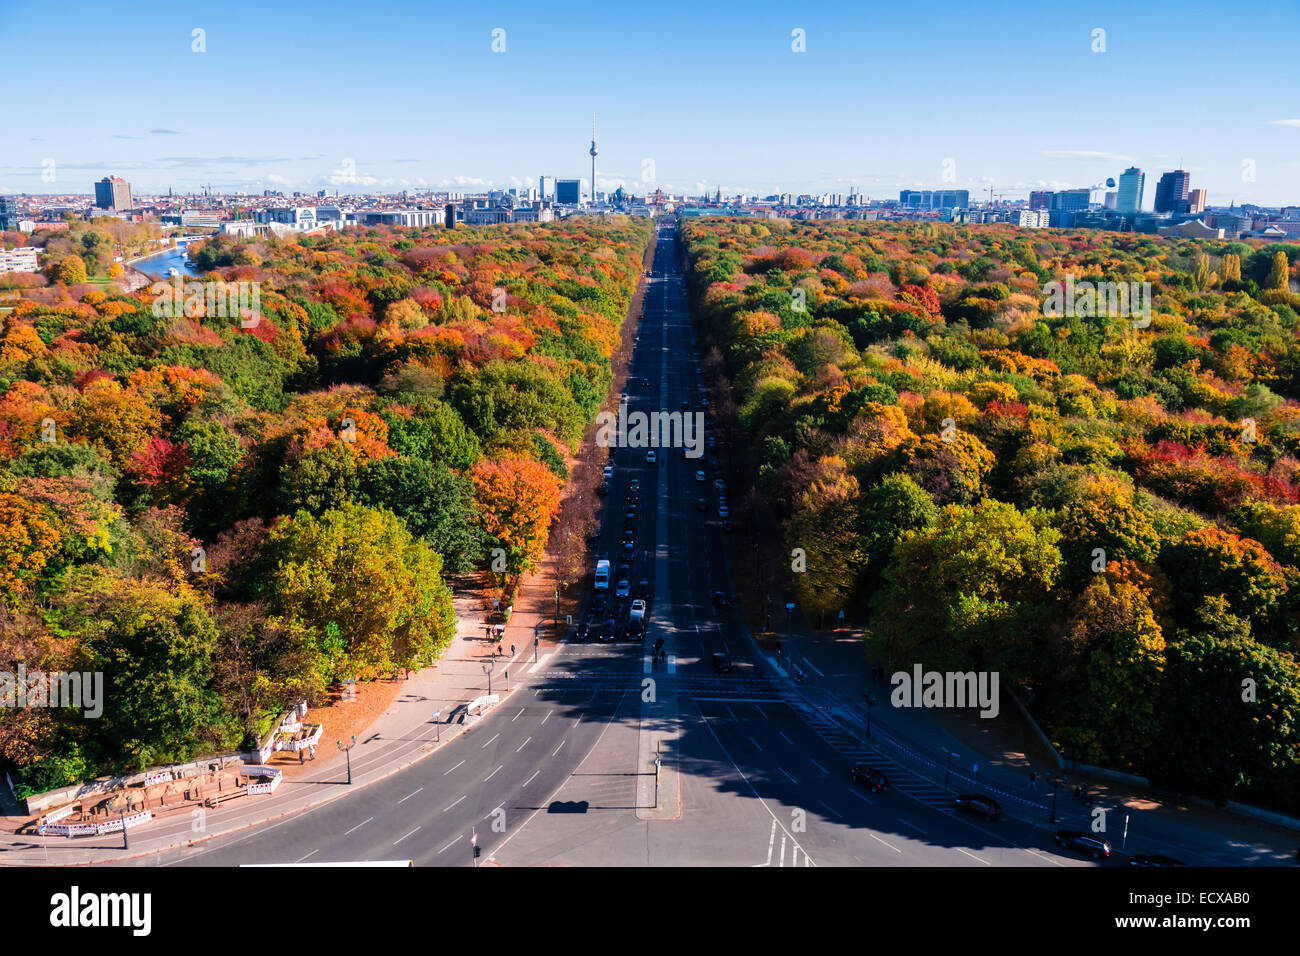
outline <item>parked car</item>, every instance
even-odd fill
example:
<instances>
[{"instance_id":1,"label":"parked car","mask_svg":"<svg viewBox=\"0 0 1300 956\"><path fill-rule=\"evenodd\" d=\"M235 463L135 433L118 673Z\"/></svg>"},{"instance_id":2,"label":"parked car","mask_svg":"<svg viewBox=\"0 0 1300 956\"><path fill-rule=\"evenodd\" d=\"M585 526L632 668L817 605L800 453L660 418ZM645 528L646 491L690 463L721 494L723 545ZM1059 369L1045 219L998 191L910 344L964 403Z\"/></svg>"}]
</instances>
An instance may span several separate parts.
<instances>
[{"instance_id":1,"label":"parked car","mask_svg":"<svg viewBox=\"0 0 1300 956\"><path fill-rule=\"evenodd\" d=\"M726 653L720 652L716 652L711 655L712 666L715 672L720 673L729 673L732 669L732 663L730 657Z\"/></svg>"},{"instance_id":2,"label":"parked car","mask_svg":"<svg viewBox=\"0 0 1300 956\"><path fill-rule=\"evenodd\" d=\"M697 481L702 482L706 480L706 475L703 469L698 469L695 476Z\"/></svg>"},{"instance_id":3,"label":"parked car","mask_svg":"<svg viewBox=\"0 0 1300 956\"><path fill-rule=\"evenodd\" d=\"M1090 833L1079 831L1061 830L1056 833L1054 838L1058 847L1069 849L1091 856L1095 860L1100 860L1109 857L1111 850L1110 844L1104 839Z\"/></svg>"},{"instance_id":4,"label":"parked car","mask_svg":"<svg viewBox=\"0 0 1300 956\"><path fill-rule=\"evenodd\" d=\"M996 801L991 798L982 795L968 794L960 794L954 798L954 807L975 816L979 816L991 822L997 820L1001 814L1000 807Z\"/></svg>"},{"instance_id":5,"label":"parked car","mask_svg":"<svg viewBox=\"0 0 1300 956\"><path fill-rule=\"evenodd\" d=\"M715 488L721 492L725 492L727 487L725 481L721 478L717 478L714 482Z\"/></svg>"},{"instance_id":6,"label":"parked car","mask_svg":"<svg viewBox=\"0 0 1300 956\"><path fill-rule=\"evenodd\" d=\"M607 597L603 594L598 594L593 597L589 607L589 612L594 615L602 615L608 606Z\"/></svg>"},{"instance_id":7,"label":"parked car","mask_svg":"<svg viewBox=\"0 0 1300 956\"><path fill-rule=\"evenodd\" d=\"M640 380L640 384L642 388L649 388L651 384L649 379L643 376Z\"/></svg>"},{"instance_id":8,"label":"parked car","mask_svg":"<svg viewBox=\"0 0 1300 956\"><path fill-rule=\"evenodd\" d=\"M645 632L645 623L642 619L641 621L630 621L624 631L624 638L629 641L640 641L644 640Z\"/></svg>"},{"instance_id":9,"label":"parked car","mask_svg":"<svg viewBox=\"0 0 1300 956\"><path fill-rule=\"evenodd\" d=\"M1147 867L1177 867L1186 866L1182 861L1166 856L1157 854L1153 855L1139 854L1133 857L1130 861L1130 866Z\"/></svg>"},{"instance_id":10,"label":"parked car","mask_svg":"<svg viewBox=\"0 0 1300 956\"><path fill-rule=\"evenodd\" d=\"M729 507L725 504L720 504L718 509L718 513L720 518L725 519L729 518Z\"/></svg>"},{"instance_id":11,"label":"parked car","mask_svg":"<svg viewBox=\"0 0 1300 956\"><path fill-rule=\"evenodd\" d=\"M850 771L850 778L852 782L862 785L872 792L878 792L888 790L889 786L886 775L873 767L865 764L854 764Z\"/></svg>"},{"instance_id":12,"label":"parked car","mask_svg":"<svg viewBox=\"0 0 1300 956\"><path fill-rule=\"evenodd\" d=\"M640 478L633 478L630 483L630 491L634 493L639 491L640 487Z\"/></svg>"},{"instance_id":13,"label":"parked car","mask_svg":"<svg viewBox=\"0 0 1300 956\"><path fill-rule=\"evenodd\" d=\"M734 525L729 517L723 519L722 525L724 533L734 533Z\"/></svg>"},{"instance_id":14,"label":"parked car","mask_svg":"<svg viewBox=\"0 0 1300 956\"><path fill-rule=\"evenodd\" d=\"M603 467L603 475L606 480L612 479L614 469L612 465L607 465Z\"/></svg>"},{"instance_id":15,"label":"parked car","mask_svg":"<svg viewBox=\"0 0 1300 956\"><path fill-rule=\"evenodd\" d=\"M626 578L618 580L616 587L616 597L621 598L627 598L630 593L630 585L628 580Z\"/></svg>"}]
</instances>

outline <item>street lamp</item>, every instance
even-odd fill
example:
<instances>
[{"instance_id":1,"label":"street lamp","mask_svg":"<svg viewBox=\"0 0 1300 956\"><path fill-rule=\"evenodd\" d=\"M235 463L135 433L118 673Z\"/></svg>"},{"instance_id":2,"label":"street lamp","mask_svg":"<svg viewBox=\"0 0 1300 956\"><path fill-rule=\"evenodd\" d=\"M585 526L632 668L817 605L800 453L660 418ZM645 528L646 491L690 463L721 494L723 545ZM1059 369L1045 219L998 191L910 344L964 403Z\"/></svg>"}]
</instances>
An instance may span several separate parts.
<instances>
[{"instance_id":1,"label":"street lamp","mask_svg":"<svg viewBox=\"0 0 1300 956\"><path fill-rule=\"evenodd\" d=\"M491 696L491 675L495 665L495 659L484 662L482 665L483 670L487 678L487 694Z\"/></svg>"},{"instance_id":2,"label":"street lamp","mask_svg":"<svg viewBox=\"0 0 1300 956\"><path fill-rule=\"evenodd\" d=\"M1051 782L1052 786L1052 804L1049 822L1055 825L1058 821L1056 813L1057 805L1057 795L1058 787L1062 785L1063 781L1059 778L1053 778Z\"/></svg>"},{"instance_id":3,"label":"street lamp","mask_svg":"<svg viewBox=\"0 0 1300 956\"><path fill-rule=\"evenodd\" d=\"M340 751L344 752L347 759L347 784L352 785L352 778L350 764L350 750L356 745L356 735L351 735L351 742L345 747L341 740L336 741L336 745Z\"/></svg>"},{"instance_id":4,"label":"street lamp","mask_svg":"<svg viewBox=\"0 0 1300 956\"><path fill-rule=\"evenodd\" d=\"M950 772L950 762L952 757L957 756L958 755L946 748L942 748L945 754L945 787L949 786Z\"/></svg>"},{"instance_id":5,"label":"street lamp","mask_svg":"<svg viewBox=\"0 0 1300 956\"><path fill-rule=\"evenodd\" d=\"M121 824L124 840L124 850L129 849L129 837L125 823L124 816L124 808L119 810L119 819Z\"/></svg>"},{"instance_id":6,"label":"street lamp","mask_svg":"<svg viewBox=\"0 0 1300 956\"><path fill-rule=\"evenodd\" d=\"M440 743L440 729L442 721L441 718L442 711L440 709L433 714L433 718L436 728L436 743Z\"/></svg>"},{"instance_id":7,"label":"street lamp","mask_svg":"<svg viewBox=\"0 0 1300 956\"><path fill-rule=\"evenodd\" d=\"M558 603L558 585L554 590L555 605L554 626L558 633L558 612L559 608Z\"/></svg>"},{"instance_id":8,"label":"street lamp","mask_svg":"<svg viewBox=\"0 0 1300 956\"><path fill-rule=\"evenodd\" d=\"M866 735L871 738L871 710L873 706L877 701L876 695L864 691L864 697L866 701L867 709Z\"/></svg>"}]
</instances>

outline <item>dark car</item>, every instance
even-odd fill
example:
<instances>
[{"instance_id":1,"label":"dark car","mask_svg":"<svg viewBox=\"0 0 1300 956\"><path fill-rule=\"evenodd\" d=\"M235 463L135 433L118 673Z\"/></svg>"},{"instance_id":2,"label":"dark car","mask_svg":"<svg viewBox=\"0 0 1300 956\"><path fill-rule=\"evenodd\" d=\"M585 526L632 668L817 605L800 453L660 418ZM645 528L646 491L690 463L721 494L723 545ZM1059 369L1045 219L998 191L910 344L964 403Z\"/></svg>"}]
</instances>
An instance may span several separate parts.
<instances>
[{"instance_id":1,"label":"dark car","mask_svg":"<svg viewBox=\"0 0 1300 956\"><path fill-rule=\"evenodd\" d=\"M709 507L707 499L701 497L697 498L696 507L699 512L707 512Z\"/></svg>"},{"instance_id":2,"label":"dark car","mask_svg":"<svg viewBox=\"0 0 1300 956\"><path fill-rule=\"evenodd\" d=\"M686 400L681 401L681 410L689 410L691 404Z\"/></svg>"},{"instance_id":3,"label":"dark car","mask_svg":"<svg viewBox=\"0 0 1300 956\"><path fill-rule=\"evenodd\" d=\"M633 478L630 483L630 490L633 492L638 492L640 487L640 480L637 478Z\"/></svg>"},{"instance_id":4,"label":"dark car","mask_svg":"<svg viewBox=\"0 0 1300 956\"><path fill-rule=\"evenodd\" d=\"M1057 832L1054 837L1057 846L1089 855L1095 860L1099 860L1109 857L1111 850L1110 844L1104 839L1090 833L1079 831L1062 830Z\"/></svg>"},{"instance_id":5,"label":"dark car","mask_svg":"<svg viewBox=\"0 0 1300 956\"><path fill-rule=\"evenodd\" d=\"M635 504L639 502L639 493L636 491L629 491L625 496L625 501L632 504Z\"/></svg>"},{"instance_id":6,"label":"dark car","mask_svg":"<svg viewBox=\"0 0 1300 956\"><path fill-rule=\"evenodd\" d=\"M990 821L996 821L1001 815L1000 807L996 801L989 797L971 794L960 794L953 799L955 808Z\"/></svg>"},{"instance_id":7,"label":"dark car","mask_svg":"<svg viewBox=\"0 0 1300 956\"><path fill-rule=\"evenodd\" d=\"M651 383L649 379L643 376L640 381L641 387L645 388L649 388Z\"/></svg>"},{"instance_id":8,"label":"dark car","mask_svg":"<svg viewBox=\"0 0 1300 956\"><path fill-rule=\"evenodd\" d=\"M624 638L629 641L643 641L645 634L645 626L644 621L631 621L624 630Z\"/></svg>"},{"instance_id":9,"label":"dark car","mask_svg":"<svg viewBox=\"0 0 1300 956\"><path fill-rule=\"evenodd\" d=\"M604 612L607 607L607 597L603 594L598 594L593 597L590 605L589 610L592 615L598 615Z\"/></svg>"},{"instance_id":10,"label":"dark car","mask_svg":"<svg viewBox=\"0 0 1300 956\"><path fill-rule=\"evenodd\" d=\"M734 524L729 518L725 518L722 523L723 531L726 533L733 533L735 529Z\"/></svg>"},{"instance_id":11,"label":"dark car","mask_svg":"<svg viewBox=\"0 0 1300 956\"><path fill-rule=\"evenodd\" d=\"M882 772L866 764L855 764L850 771L850 780L864 786L873 792L889 790L888 778Z\"/></svg>"},{"instance_id":12,"label":"dark car","mask_svg":"<svg viewBox=\"0 0 1300 956\"><path fill-rule=\"evenodd\" d=\"M713 591L711 596L714 603L722 608L730 605L730 600L728 595L725 591L719 590Z\"/></svg>"},{"instance_id":13,"label":"dark car","mask_svg":"<svg viewBox=\"0 0 1300 956\"><path fill-rule=\"evenodd\" d=\"M1187 865L1181 861L1167 856L1157 854L1153 855L1139 854L1133 857L1130 861L1130 866L1147 867L1179 867Z\"/></svg>"},{"instance_id":14,"label":"dark car","mask_svg":"<svg viewBox=\"0 0 1300 956\"><path fill-rule=\"evenodd\" d=\"M609 485L607 481L603 481L600 485L598 485L596 490L598 495L604 496L609 494Z\"/></svg>"},{"instance_id":15,"label":"dark car","mask_svg":"<svg viewBox=\"0 0 1300 956\"><path fill-rule=\"evenodd\" d=\"M598 640L602 642L611 642L615 639L616 629L616 622L612 619L607 619L601 627L597 636Z\"/></svg>"},{"instance_id":16,"label":"dark car","mask_svg":"<svg viewBox=\"0 0 1300 956\"><path fill-rule=\"evenodd\" d=\"M649 592L649 587L650 587L648 579L642 578L639 582L637 588L638 597L647 597Z\"/></svg>"},{"instance_id":17,"label":"dark car","mask_svg":"<svg viewBox=\"0 0 1300 956\"><path fill-rule=\"evenodd\" d=\"M598 547L599 541L599 535L593 534L586 537L586 546L588 550L594 550Z\"/></svg>"},{"instance_id":18,"label":"dark car","mask_svg":"<svg viewBox=\"0 0 1300 956\"><path fill-rule=\"evenodd\" d=\"M590 628L588 624L584 622L578 625L573 631L571 636L574 641L586 641L590 636Z\"/></svg>"},{"instance_id":19,"label":"dark car","mask_svg":"<svg viewBox=\"0 0 1300 956\"><path fill-rule=\"evenodd\" d=\"M711 657L713 669L718 673L729 673L732 669L732 663L730 657L726 653L720 652L714 652Z\"/></svg>"},{"instance_id":20,"label":"dark car","mask_svg":"<svg viewBox=\"0 0 1300 956\"><path fill-rule=\"evenodd\" d=\"M635 544L633 540L629 539L623 543L622 557L629 561L633 559L635 555Z\"/></svg>"}]
</instances>

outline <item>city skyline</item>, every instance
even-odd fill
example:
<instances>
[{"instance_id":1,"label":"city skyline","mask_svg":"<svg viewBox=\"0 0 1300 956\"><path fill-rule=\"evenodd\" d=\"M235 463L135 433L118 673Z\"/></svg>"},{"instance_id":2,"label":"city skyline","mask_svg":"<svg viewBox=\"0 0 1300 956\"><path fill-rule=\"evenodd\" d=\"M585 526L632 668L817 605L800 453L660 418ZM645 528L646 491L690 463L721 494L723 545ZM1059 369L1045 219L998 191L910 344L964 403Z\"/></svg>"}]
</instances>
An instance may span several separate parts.
<instances>
[{"instance_id":1,"label":"city skyline","mask_svg":"<svg viewBox=\"0 0 1300 956\"><path fill-rule=\"evenodd\" d=\"M303 29L298 11L249 9L237 42L215 18L145 2L117 21L96 20L89 5L73 5L59 27L62 41L88 50L42 80L41 94L54 108L25 116L0 167L0 191L30 194L79 192L108 171L128 179L143 193L262 190L383 192L527 187L542 173L589 182L588 141L593 112L601 119L596 189L809 193L857 191L878 199L904 188L968 188L973 194L1092 187L1134 165L1150 173L1185 168L1213 205L1295 203L1300 113L1286 102L1287 31L1259 27L1300 22L1296 9L1277 2L1240 23L1211 5L1167 5L1136 12L1102 2L1086 16L1015 4L992 24L968 21L945 3L921 40L907 16L752 7L742 16L668 5L662 22L616 12L594 25L562 8L543 17L511 3L487 12L439 11L432 30L402 31L418 11L407 3L369 12L361 23L326 15L311 23L311 54L304 58L285 53ZM14 49L45 41L49 25L37 6L17 2L0 11L0 24ZM1266 80L1190 69L1245 43ZM146 73L104 84L116 49L147 50ZM1172 43L1167 31L1169 10L1177 11L1190 28ZM266 68L275 68L275 96L266 95ZM614 42L631 29L635 43ZM1279 96L1259 95L1275 82Z\"/></svg>"}]
</instances>

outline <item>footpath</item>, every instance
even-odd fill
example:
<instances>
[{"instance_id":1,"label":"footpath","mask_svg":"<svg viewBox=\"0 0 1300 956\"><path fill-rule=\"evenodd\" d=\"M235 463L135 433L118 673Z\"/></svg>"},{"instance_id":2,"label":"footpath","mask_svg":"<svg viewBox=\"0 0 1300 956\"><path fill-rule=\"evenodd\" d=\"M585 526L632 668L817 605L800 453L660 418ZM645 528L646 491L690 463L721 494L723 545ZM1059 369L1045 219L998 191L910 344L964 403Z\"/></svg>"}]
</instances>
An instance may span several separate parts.
<instances>
[{"instance_id":1,"label":"footpath","mask_svg":"<svg viewBox=\"0 0 1300 956\"><path fill-rule=\"evenodd\" d=\"M772 615L781 643L780 651L760 651L770 673L823 737L843 751L876 755L892 779L891 768L916 783L915 797L946 809L956 793L986 794L997 800L1004 814L1050 831L1061 829L1090 831L1098 818L1103 821L1105 837L1123 862L1134 854L1159 854L1201 866L1295 865L1300 835L1296 830L1102 776L1059 765L1056 754L1004 692L998 716L983 719L975 709L953 710L893 707L889 699L893 688L882 662L869 659L859 630L815 631L796 609L786 626L784 613ZM1083 786L1093 799L1089 807L1074 796L1075 786Z\"/></svg>"},{"instance_id":2,"label":"footpath","mask_svg":"<svg viewBox=\"0 0 1300 956\"><path fill-rule=\"evenodd\" d=\"M20 815L10 800L0 816L0 865L80 865L112 863L204 842L300 813L346 795L399 771L472 730L480 718L463 714L466 704L487 693L489 677L483 665L492 662L491 693L505 699L521 683L506 674L553 651L552 619L554 612L552 557L548 554L545 563L521 585L514 609L500 639L503 656L496 656L498 642L487 635L492 602L479 590L462 590L454 596L458 633L438 664L409 673L388 709L361 732L347 755L336 747L338 731L327 724L314 762L287 774L274 793L242 796L205 810L189 805L160 811L150 822L129 828L125 847L122 833L72 838L40 835L32 831L30 815ZM352 785L347 783L350 757Z\"/></svg>"}]
</instances>

